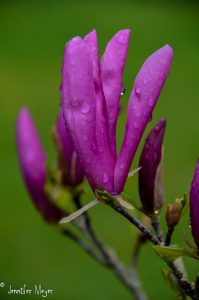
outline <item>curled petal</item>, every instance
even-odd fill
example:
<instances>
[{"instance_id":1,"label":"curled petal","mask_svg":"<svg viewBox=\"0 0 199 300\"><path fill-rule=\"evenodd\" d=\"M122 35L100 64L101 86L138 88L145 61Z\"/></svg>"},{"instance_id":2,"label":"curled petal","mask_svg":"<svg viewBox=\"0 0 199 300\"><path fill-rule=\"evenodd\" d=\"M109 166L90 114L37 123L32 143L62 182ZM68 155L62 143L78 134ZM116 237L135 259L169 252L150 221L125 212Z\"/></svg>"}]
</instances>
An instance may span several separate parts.
<instances>
[{"instance_id":1,"label":"curled petal","mask_svg":"<svg viewBox=\"0 0 199 300\"><path fill-rule=\"evenodd\" d=\"M54 222L58 221L64 214L59 210L52 204L48 200L44 192L44 188L46 177L46 156L42 147L40 140L33 122L27 108L22 108L18 116L17 122L16 135L17 149L19 161L22 173L25 183L35 205L44 218L49 221Z\"/></svg>"},{"instance_id":2,"label":"curled petal","mask_svg":"<svg viewBox=\"0 0 199 300\"><path fill-rule=\"evenodd\" d=\"M145 142L144 147L141 154L139 164L141 168L139 172L139 191L142 204L145 210L148 214L152 214L156 211L159 211L162 206L164 202L163 184L162 180L158 181L157 180L161 172L160 167L161 166L163 141L166 123L166 120L160 120L156 125L150 132Z\"/></svg>"},{"instance_id":3,"label":"curled petal","mask_svg":"<svg viewBox=\"0 0 199 300\"><path fill-rule=\"evenodd\" d=\"M127 177L131 164L140 141L145 128L150 119L159 95L167 77L172 60L172 56L173 52L170 46L166 45L154 53L145 61L135 80L133 89L131 93L127 118L125 135L122 147L119 154L115 169L115 176L114 180L115 184L114 188L116 193L121 193Z\"/></svg>"},{"instance_id":4,"label":"curled petal","mask_svg":"<svg viewBox=\"0 0 199 300\"><path fill-rule=\"evenodd\" d=\"M69 42L65 48L63 69L62 72L62 101L64 116L76 150L79 157L85 173L93 189L97 187L103 187L109 191L113 189L113 176L114 162L109 152L105 152L108 146L105 144L106 140L102 139L100 147L96 134L97 122L96 114L97 108L96 102L97 98L93 77L93 68L92 61L89 49L85 41L78 37L76 37ZM106 122L101 114L98 116L104 120L101 121ZM102 151L104 160L102 162ZM106 136L106 132L104 132L104 136ZM102 132L104 127L101 128Z\"/></svg>"},{"instance_id":5,"label":"curled petal","mask_svg":"<svg viewBox=\"0 0 199 300\"><path fill-rule=\"evenodd\" d=\"M198 247L199 247L199 158L197 164L195 171L192 182L191 186L190 195L190 214L191 224L192 234L195 241Z\"/></svg>"},{"instance_id":6,"label":"curled petal","mask_svg":"<svg viewBox=\"0 0 199 300\"><path fill-rule=\"evenodd\" d=\"M123 90L123 84L122 82L123 72L125 65L129 42L130 36L130 29L122 30L117 32L109 42L103 55L100 66L101 72L101 77L103 89L105 95L108 114L109 126L109 134L111 142L111 146L113 154L116 158L117 155L116 150L116 128L117 120L120 108L120 103L119 103L122 90Z\"/></svg>"}]
</instances>

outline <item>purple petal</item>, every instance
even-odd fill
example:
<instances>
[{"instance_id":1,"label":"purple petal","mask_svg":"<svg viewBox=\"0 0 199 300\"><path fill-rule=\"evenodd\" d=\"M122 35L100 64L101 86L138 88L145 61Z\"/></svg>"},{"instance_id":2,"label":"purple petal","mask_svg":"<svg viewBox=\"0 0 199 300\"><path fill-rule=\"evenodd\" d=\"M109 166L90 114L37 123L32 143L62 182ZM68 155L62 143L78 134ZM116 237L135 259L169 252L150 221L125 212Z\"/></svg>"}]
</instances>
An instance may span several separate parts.
<instances>
[{"instance_id":1,"label":"purple petal","mask_svg":"<svg viewBox=\"0 0 199 300\"><path fill-rule=\"evenodd\" d=\"M159 194L158 196L156 192L157 189L156 184L157 184L156 180L157 172L159 172L159 167L161 162L162 156L162 147L165 129L166 124L166 120L160 120L150 132L146 140L140 157L139 166L141 166L141 170L139 172L139 187L140 197L144 208L146 212L152 214L155 210L159 210L162 206L164 201L162 186L158 188Z\"/></svg>"},{"instance_id":2,"label":"purple petal","mask_svg":"<svg viewBox=\"0 0 199 300\"><path fill-rule=\"evenodd\" d=\"M106 138L106 131L103 132L104 128L100 129L96 123L97 120L96 113L98 105L96 105L97 98L93 76L93 65L89 49L85 41L78 37L76 37L69 42L65 49L63 69L62 74L63 78L62 83L62 101L64 116L76 150L86 175L93 189L97 187L102 187L108 190L108 191L113 190L113 176L114 162L107 149ZM104 136L101 141L101 145L99 145L99 140L98 135L102 135L104 132ZM100 124L105 121L101 113L98 117L102 118Z\"/></svg>"},{"instance_id":3,"label":"purple petal","mask_svg":"<svg viewBox=\"0 0 199 300\"><path fill-rule=\"evenodd\" d=\"M17 150L22 174L28 190L36 207L45 219L52 222L57 222L63 215L63 213L50 203L44 193L44 188L46 176L46 156L43 149L38 135L33 122L29 113L27 109L23 108L19 113L17 121L16 134Z\"/></svg>"},{"instance_id":4,"label":"purple petal","mask_svg":"<svg viewBox=\"0 0 199 300\"><path fill-rule=\"evenodd\" d=\"M197 164L195 171L192 182L191 186L190 195L190 212L191 224L192 234L195 241L198 247L199 247L199 158Z\"/></svg>"},{"instance_id":5,"label":"purple petal","mask_svg":"<svg viewBox=\"0 0 199 300\"><path fill-rule=\"evenodd\" d=\"M112 141L109 136L109 127L107 110L106 101L105 99L101 81L100 75L98 55L98 48L97 35L95 30L92 30L84 39L88 47L89 53L90 51L90 56L92 61L93 79L96 95L96 136L98 148L99 147L103 148L103 152L102 156L100 151L99 155L100 155L102 160L104 160L104 153L107 153L108 155L107 159L110 160L112 155L110 152ZM116 156L115 159L116 161Z\"/></svg>"},{"instance_id":6,"label":"purple petal","mask_svg":"<svg viewBox=\"0 0 199 300\"><path fill-rule=\"evenodd\" d=\"M109 133L113 155L116 157L117 156L116 147L116 127L120 106L119 102L121 94L123 87L122 79L123 75L123 71L125 66L130 36L130 30L121 30L114 35L107 45L106 49L101 60L101 77L103 89L105 95L108 114L109 124Z\"/></svg>"},{"instance_id":7,"label":"purple petal","mask_svg":"<svg viewBox=\"0 0 199 300\"><path fill-rule=\"evenodd\" d=\"M78 184L82 182L84 175L83 169L80 163L75 150L74 147L73 142L68 129L66 125L66 123L64 119L63 112L62 108L61 108L58 115L57 124L57 131L59 138L60 139L64 154L64 157L66 161L68 172L67 172L69 177L71 177L67 180L69 184ZM75 163L74 161L75 158Z\"/></svg>"},{"instance_id":8,"label":"purple petal","mask_svg":"<svg viewBox=\"0 0 199 300\"><path fill-rule=\"evenodd\" d=\"M116 193L121 193L127 177L131 164L140 141L145 128L151 117L152 113L157 101L162 88L167 77L172 60L172 56L173 52L170 46L166 45L154 53L146 60L138 74L136 78L134 83L134 87L131 94L128 109L128 113L127 118L125 135L122 147L116 164L115 171L115 180L114 178L115 186L114 188Z\"/></svg>"}]
</instances>

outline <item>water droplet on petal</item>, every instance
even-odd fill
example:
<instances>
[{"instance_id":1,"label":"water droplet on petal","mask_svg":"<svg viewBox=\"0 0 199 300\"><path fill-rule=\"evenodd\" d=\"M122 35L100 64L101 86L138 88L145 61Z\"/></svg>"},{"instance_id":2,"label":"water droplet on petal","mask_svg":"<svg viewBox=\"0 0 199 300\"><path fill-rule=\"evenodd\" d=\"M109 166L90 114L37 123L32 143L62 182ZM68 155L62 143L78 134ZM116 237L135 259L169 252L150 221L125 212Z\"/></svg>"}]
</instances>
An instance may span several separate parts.
<instances>
[{"instance_id":1,"label":"water droplet on petal","mask_svg":"<svg viewBox=\"0 0 199 300\"><path fill-rule=\"evenodd\" d=\"M123 162L120 166L120 169L123 170L125 166L125 164Z\"/></svg>"},{"instance_id":2,"label":"water droplet on petal","mask_svg":"<svg viewBox=\"0 0 199 300\"><path fill-rule=\"evenodd\" d=\"M106 175L108 174L104 172L103 175L103 183L107 183L109 179L108 175Z\"/></svg>"},{"instance_id":3,"label":"water droplet on petal","mask_svg":"<svg viewBox=\"0 0 199 300\"><path fill-rule=\"evenodd\" d=\"M85 114L87 114L90 110L90 108L88 104L86 103L85 102L81 108L81 112Z\"/></svg>"},{"instance_id":4,"label":"water droplet on petal","mask_svg":"<svg viewBox=\"0 0 199 300\"><path fill-rule=\"evenodd\" d=\"M154 100L151 96L148 101L148 106L151 107L154 105Z\"/></svg>"},{"instance_id":5,"label":"water droplet on petal","mask_svg":"<svg viewBox=\"0 0 199 300\"><path fill-rule=\"evenodd\" d=\"M140 96L140 92L141 92L140 88L136 88L135 91L136 95L139 96Z\"/></svg>"},{"instance_id":6,"label":"water droplet on petal","mask_svg":"<svg viewBox=\"0 0 199 300\"><path fill-rule=\"evenodd\" d=\"M188 224L191 229L191 221L190 219Z\"/></svg>"},{"instance_id":7,"label":"water droplet on petal","mask_svg":"<svg viewBox=\"0 0 199 300\"><path fill-rule=\"evenodd\" d=\"M125 92L125 87L123 87L121 92L120 95L123 96Z\"/></svg>"}]
</instances>

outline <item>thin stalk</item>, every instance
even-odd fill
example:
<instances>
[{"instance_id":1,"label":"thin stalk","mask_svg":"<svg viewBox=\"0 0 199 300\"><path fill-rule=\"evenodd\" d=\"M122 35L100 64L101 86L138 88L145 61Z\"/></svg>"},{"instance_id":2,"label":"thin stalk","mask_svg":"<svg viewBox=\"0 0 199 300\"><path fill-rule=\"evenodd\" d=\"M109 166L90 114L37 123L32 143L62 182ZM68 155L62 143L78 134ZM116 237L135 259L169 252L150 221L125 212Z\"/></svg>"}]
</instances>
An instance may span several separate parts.
<instances>
[{"instance_id":1,"label":"thin stalk","mask_svg":"<svg viewBox=\"0 0 199 300\"><path fill-rule=\"evenodd\" d=\"M88 254L95 260L101 264L101 265L105 265L105 262L103 258L97 254L95 250L91 247L82 239L77 235L72 232L71 230L65 228L61 230L61 233L65 236L66 236L73 241Z\"/></svg>"},{"instance_id":2,"label":"thin stalk","mask_svg":"<svg viewBox=\"0 0 199 300\"><path fill-rule=\"evenodd\" d=\"M171 238L174 231L174 228L169 228L167 232L165 242L165 246L169 246L171 242Z\"/></svg>"},{"instance_id":3,"label":"thin stalk","mask_svg":"<svg viewBox=\"0 0 199 300\"><path fill-rule=\"evenodd\" d=\"M163 241L163 236L162 231L160 227L160 223L159 218L154 218L156 219L152 219L151 224L155 231L158 239L162 244Z\"/></svg>"},{"instance_id":4,"label":"thin stalk","mask_svg":"<svg viewBox=\"0 0 199 300\"><path fill-rule=\"evenodd\" d=\"M111 202L107 201L105 203L112 207L112 208L127 219L134 225L143 233L144 233L146 238L155 245L161 245L161 242L155 237L153 235L150 230L149 230L138 220L133 216L127 212L123 206L120 203L116 202ZM191 299L195 300L199 300L199 295L198 297L192 284L192 283L185 279L184 278L182 272L179 271L174 262L167 262L167 264L170 269L172 273L175 277L177 281L179 286Z\"/></svg>"},{"instance_id":5,"label":"thin stalk","mask_svg":"<svg viewBox=\"0 0 199 300\"><path fill-rule=\"evenodd\" d=\"M81 216L84 220L84 231L89 240L94 244L100 253L103 257L103 261L105 266L112 271L115 275L126 287L132 294L133 295L135 300L146 300L147 298L141 288L141 285L137 277L137 273L134 269L128 270L127 270L121 262L117 259L116 255L101 242L97 237L94 231L92 226L91 221L87 212L86 212ZM82 208L81 207L81 203L80 199L78 195L77 194L74 198L74 202L75 202L78 209Z\"/></svg>"}]
</instances>

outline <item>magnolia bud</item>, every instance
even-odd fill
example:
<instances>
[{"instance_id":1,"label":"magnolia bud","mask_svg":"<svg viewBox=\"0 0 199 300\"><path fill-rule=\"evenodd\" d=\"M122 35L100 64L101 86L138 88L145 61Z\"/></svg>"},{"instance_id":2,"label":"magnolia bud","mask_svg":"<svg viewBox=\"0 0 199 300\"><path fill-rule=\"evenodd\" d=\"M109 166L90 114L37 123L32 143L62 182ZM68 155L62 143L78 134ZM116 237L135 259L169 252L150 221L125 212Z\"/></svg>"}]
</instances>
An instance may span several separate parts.
<instances>
[{"instance_id":1,"label":"magnolia bud","mask_svg":"<svg viewBox=\"0 0 199 300\"><path fill-rule=\"evenodd\" d=\"M149 215L153 215L155 213L159 212L164 202L163 180L162 177L162 155L163 157L162 149L164 133L165 132L166 120L160 120L156 125L150 132L145 142L143 150L141 154L139 164L141 168L139 175L139 190L140 196L144 211Z\"/></svg>"},{"instance_id":2,"label":"magnolia bud","mask_svg":"<svg viewBox=\"0 0 199 300\"><path fill-rule=\"evenodd\" d=\"M50 202L47 197L44 190L45 185L46 181L46 156L42 146L37 132L33 122L29 113L27 109L23 108L19 113L17 121L16 134L17 150L22 174L28 190L35 205L40 213L47 221L52 222L56 222L60 220L63 216L63 212Z\"/></svg>"},{"instance_id":3,"label":"magnolia bud","mask_svg":"<svg viewBox=\"0 0 199 300\"><path fill-rule=\"evenodd\" d=\"M192 234L195 241L198 247L199 247L199 159L195 170L195 171L191 186L190 195L190 214L191 224Z\"/></svg>"},{"instance_id":4,"label":"magnolia bud","mask_svg":"<svg viewBox=\"0 0 199 300\"><path fill-rule=\"evenodd\" d=\"M180 219L181 213L186 203L186 201L185 197L183 198L176 198L174 204L168 204L168 205L165 217L167 222L168 227L169 229L173 229L178 223Z\"/></svg>"}]
</instances>

